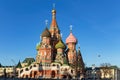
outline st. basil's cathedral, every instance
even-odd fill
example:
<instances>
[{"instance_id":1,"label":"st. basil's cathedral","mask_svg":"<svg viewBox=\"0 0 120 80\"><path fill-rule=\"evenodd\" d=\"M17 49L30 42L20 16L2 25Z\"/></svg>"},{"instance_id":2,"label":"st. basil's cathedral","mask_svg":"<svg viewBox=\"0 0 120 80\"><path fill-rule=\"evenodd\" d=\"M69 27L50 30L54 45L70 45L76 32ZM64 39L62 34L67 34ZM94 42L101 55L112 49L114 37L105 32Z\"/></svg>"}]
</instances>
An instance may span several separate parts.
<instances>
[{"instance_id":1,"label":"st. basil's cathedral","mask_svg":"<svg viewBox=\"0 0 120 80\"><path fill-rule=\"evenodd\" d=\"M37 51L36 60L33 58L27 58L21 63L19 62L16 67L17 72L18 74L16 75L20 78L31 78L48 79L68 79L84 78L85 76L85 67L80 50L80 48L76 49L77 40L75 36L73 34L71 29L69 35L66 39L66 40L65 44L62 40L62 37L60 33L60 30L57 23L56 18L56 11L54 8L52 11L52 19L51 24L49 30L47 27L49 26L47 26L40 36L41 39L40 40L39 44L37 44L36 49Z\"/></svg>"}]
</instances>

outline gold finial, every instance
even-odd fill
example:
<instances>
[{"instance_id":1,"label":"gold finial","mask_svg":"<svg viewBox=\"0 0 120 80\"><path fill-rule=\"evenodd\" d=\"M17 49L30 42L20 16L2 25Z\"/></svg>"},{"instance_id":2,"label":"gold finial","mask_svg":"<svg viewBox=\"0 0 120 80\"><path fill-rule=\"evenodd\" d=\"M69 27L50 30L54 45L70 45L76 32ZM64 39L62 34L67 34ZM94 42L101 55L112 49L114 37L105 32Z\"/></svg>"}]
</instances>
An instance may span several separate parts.
<instances>
[{"instance_id":1,"label":"gold finial","mask_svg":"<svg viewBox=\"0 0 120 80\"><path fill-rule=\"evenodd\" d=\"M70 25L70 32L72 32L72 27L74 26Z\"/></svg>"},{"instance_id":2,"label":"gold finial","mask_svg":"<svg viewBox=\"0 0 120 80\"><path fill-rule=\"evenodd\" d=\"M56 14L55 5L55 3L53 3L53 7L52 12L53 15Z\"/></svg>"}]
</instances>

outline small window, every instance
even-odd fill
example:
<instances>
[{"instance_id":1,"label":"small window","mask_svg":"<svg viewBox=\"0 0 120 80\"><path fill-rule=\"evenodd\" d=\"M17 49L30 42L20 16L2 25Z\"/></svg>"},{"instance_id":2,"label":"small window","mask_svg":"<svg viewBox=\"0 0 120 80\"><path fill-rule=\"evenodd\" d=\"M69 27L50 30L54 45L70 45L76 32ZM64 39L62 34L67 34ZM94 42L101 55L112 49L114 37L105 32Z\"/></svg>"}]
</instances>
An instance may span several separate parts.
<instances>
[{"instance_id":1,"label":"small window","mask_svg":"<svg viewBox=\"0 0 120 80\"><path fill-rule=\"evenodd\" d=\"M59 65L57 65L57 68L59 68Z\"/></svg>"},{"instance_id":2,"label":"small window","mask_svg":"<svg viewBox=\"0 0 120 80\"><path fill-rule=\"evenodd\" d=\"M67 68L65 68L65 71L67 71Z\"/></svg>"},{"instance_id":3,"label":"small window","mask_svg":"<svg viewBox=\"0 0 120 80\"><path fill-rule=\"evenodd\" d=\"M36 67L36 65L32 65L35 67Z\"/></svg>"},{"instance_id":4,"label":"small window","mask_svg":"<svg viewBox=\"0 0 120 80\"><path fill-rule=\"evenodd\" d=\"M71 70L71 73L73 73L73 70Z\"/></svg>"},{"instance_id":5,"label":"small window","mask_svg":"<svg viewBox=\"0 0 120 80\"><path fill-rule=\"evenodd\" d=\"M23 72L23 68L20 72L21 74Z\"/></svg>"},{"instance_id":6,"label":"small window","mask_svg":"<svg viewBox=\"0 0 120 80\"><path fill-rule=\"evenodd\" d=\"M30 66L30 70L32 67L33 66Z\"/></svg>"},{"instance_id":7,"label":"small window","mask_svg":"<svg viewBox=\"0 0 120 80\"><path fill-rule=\"evenodd\" d=\"M28 71L28 68L24 69L27 71Z\"/></svg>"}]
</instances>

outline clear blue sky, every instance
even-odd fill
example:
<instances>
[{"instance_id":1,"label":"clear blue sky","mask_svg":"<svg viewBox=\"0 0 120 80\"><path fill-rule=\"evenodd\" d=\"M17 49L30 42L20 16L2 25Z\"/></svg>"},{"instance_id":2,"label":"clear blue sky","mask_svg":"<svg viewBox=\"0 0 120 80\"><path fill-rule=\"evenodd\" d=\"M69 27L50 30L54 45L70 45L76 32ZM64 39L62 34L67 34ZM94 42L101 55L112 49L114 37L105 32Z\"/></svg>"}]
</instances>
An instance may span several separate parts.
<instances>
[{"instance_id":1,"label":"clear blue sky","mask_svg":"<svg viewBox=\"0 0 120 80\"><path fill-rule=\"evenodd\" d=\"M54 3L56 4L57 16L57 22L60 29L63 35L63 42L69 34L69 25L72 24L73 26L73 33L78 40L79 45L80 43L81 51L85 64L88 66L92 66L90 65L94 64L98 65L105 62L110 63L113 65L118 65L120 68L120 62L119 64L120 56L120 1L118 0L0 0L0 63L2 63L2 65L11 65L15 64L10 60L13 59L16 63L20 60L22 61L27 57L36 57L36 53L37 53L36 49L36 45L39 41L40 39L40 35L44 29L45 27L45 20L48 19L50 26L51 20L51 16L52 4ZM99 58L98 55L102 55Z\"/></svg>"}]
</instances>

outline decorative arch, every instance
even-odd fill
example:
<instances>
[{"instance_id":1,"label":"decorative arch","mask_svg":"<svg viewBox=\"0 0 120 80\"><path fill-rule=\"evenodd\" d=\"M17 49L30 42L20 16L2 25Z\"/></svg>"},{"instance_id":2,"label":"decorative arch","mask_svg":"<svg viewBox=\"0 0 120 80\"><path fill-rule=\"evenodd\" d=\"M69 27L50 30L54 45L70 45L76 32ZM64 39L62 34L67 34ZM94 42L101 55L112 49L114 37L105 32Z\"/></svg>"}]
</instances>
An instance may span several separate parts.
<instances>
[{"instance_id":1,"label":"decorative arch","mask_svg":"<svg viewBox=\"0 0 120 80\"><path fill-rule=\"evenodd\" d=\"M34 71L34 79L36 77L37 73L37 71Z\"/></svg>"},{"instance_id":2,"label":"decorative arch","mask_svg":"<svg viewBox=\"0 0 120 80\"><path fill-rule=\"evenodd\" d=\"M55 77L55 73L54 69L51 73L51 77L54 78Z\"/></svg>"},{"instance_id":3,"label":"decorative arch","mask_svg":"<svg viewBox=\"0 0 120 80\"><path fill-rule=\"evenodd\" d=\"M32 70L30 73L30 78L32 78Z\"/></svg>"}]
</instances>

